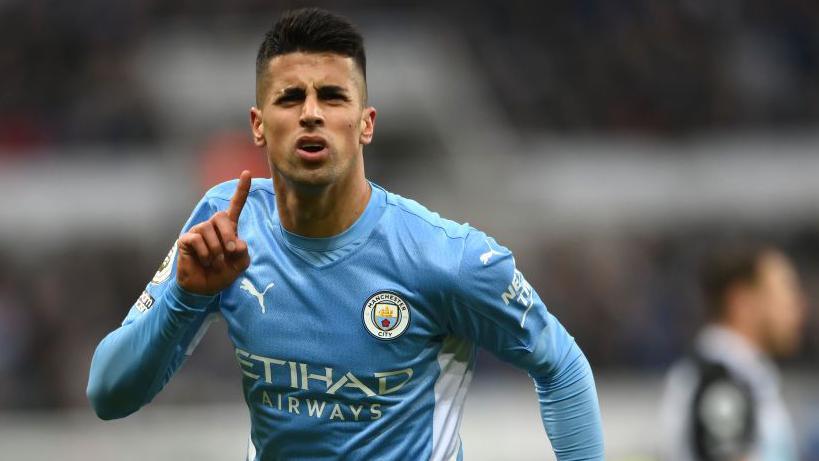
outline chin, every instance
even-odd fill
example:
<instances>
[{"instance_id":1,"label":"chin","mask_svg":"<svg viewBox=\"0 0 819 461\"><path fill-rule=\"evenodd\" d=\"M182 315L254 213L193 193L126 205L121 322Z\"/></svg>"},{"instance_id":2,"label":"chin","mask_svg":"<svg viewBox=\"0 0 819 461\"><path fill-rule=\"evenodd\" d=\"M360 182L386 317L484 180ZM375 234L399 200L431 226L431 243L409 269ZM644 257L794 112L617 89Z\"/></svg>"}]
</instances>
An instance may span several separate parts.
<instances>
[{"instance_id":1,"label":"chin","mask_svg":"<svg viewBox=\"0 0 819 461\"><path fill-rule=\"evenodd\" d=\"M784 359L790 357L794 356L799 350L800 343L797 339L793 338L788 338L788 339L779 341L774 343L771 348L771 352L775 357Z\"/></svg>"},{"instance_id":2,"label":"chin","mask_svg":"<svg viewBox=\"0 0 819 461\"><path fill-rule=\"evenodd\" d=\"M317 170L299 171L292 175L287 175L288 182L289 182L298 187L305 188L311 188L322 189L334 183L335 179L334 175L320 169Z\"/></svg>"}]
</instances>

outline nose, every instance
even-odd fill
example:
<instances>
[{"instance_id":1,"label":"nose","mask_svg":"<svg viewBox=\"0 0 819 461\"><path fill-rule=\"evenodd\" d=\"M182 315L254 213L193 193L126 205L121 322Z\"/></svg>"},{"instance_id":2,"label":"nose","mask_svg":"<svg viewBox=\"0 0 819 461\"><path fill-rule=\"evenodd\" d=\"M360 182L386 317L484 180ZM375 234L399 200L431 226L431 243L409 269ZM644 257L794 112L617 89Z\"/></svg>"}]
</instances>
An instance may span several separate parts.
<instances>
[{"instance_id":1,"label":"nose","mask_svg":"<svg viewBox=\"0 0 819 461\"><path fill-rule=\"evenodd\" d=\"M309 95L305 98L299 122L300 126L304 128L309 128L323 126L324 120L318 101L315 95Z\"/></svg>"}]
</instances>

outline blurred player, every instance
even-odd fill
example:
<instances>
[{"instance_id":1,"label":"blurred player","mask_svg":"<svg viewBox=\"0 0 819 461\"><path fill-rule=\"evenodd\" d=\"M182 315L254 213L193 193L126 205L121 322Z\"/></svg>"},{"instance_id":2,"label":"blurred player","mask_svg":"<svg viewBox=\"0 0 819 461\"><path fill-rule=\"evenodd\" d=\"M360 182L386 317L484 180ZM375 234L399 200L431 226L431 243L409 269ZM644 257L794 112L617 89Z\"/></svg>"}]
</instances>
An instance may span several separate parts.
<instances>
[{"instance_id":1,"label":"blurred player","mask_svg":"<svg viewBox=\"0 0 819 461\"><path fill-rule=\"evenodd\" d=\"M512 253L487 235L467 225L457 224L365 180L363 149L373 138L376 111L367 104L365 60L362 38L349 21L321 10L309 9L286 13L265 36L257 57L257 101L250 114L253 139L267 154L273 179L252 180L246 171L238 180L215 186L199 203L161 267L120 326L99 344L91 365L88 394L95 411L103 419L124 417L152 400L192 350L212 317L225 318L243 380L244 396L252 417L248 460L306 459L453 460L463 458L459 429L466 391L472 376L477 344L529 372L535 381L545 427L559 460L603 459L601 423L591 370L582 352L516 268ZM506 392L499 388L495 397L502 402Z\"/></svg>"},{"instance_id":2,"label":"blurred player","mask_svg":"<svg viewBox=\"0 0 819 461\"><path fill-rule=\"evenodd\" d=\"M667 438L664 448L667 460L732 460L787 461L799 459L788 415L780 394L778 373L770 358L787 356L797 351L804 315L803 297L797 273L788 258L775 247L744 243L737 243L721 247L711 254L703 266L702 283L711 316L710 321L697 338L691 354L669 372L663 407L663 417Z\"/></svg>"}]
</instances>

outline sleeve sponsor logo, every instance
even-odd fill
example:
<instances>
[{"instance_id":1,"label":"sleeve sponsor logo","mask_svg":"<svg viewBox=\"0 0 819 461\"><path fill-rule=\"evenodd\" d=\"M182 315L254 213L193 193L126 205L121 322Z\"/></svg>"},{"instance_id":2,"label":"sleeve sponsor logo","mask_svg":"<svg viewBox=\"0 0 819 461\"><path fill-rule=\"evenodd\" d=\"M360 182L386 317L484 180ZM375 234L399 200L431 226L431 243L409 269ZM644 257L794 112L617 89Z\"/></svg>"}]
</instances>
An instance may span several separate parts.
<instances>
[{"instance_id":1,"label":"sleeve sponsor logo","mask_svg":"<svg viewBox=\"0 0 819 461\"><path fill-rule=\"evenodd\" d=\"M523 328L525 323L526 317L529 311L534 305L534 291L531 285L525 279L523 275L519 270L515 269L512 281L507 287L507 290L501 294L501 298L505 305L508 305L512 302L516 302L525 308L521 318L520 327Z\"/></svg>"},{"instance_id":2,"label":"sleeve sponsor logo","mask_svg":"<svg viewBox=\"0 0 819 461\"><path fill-rule=\"evenodd\" d=\"M147 291L143 291L143 292L138 299L136 303L136 307L139 312L146 312L152 307L154 303L154 299Z\"/></svg>"}]
</instances>

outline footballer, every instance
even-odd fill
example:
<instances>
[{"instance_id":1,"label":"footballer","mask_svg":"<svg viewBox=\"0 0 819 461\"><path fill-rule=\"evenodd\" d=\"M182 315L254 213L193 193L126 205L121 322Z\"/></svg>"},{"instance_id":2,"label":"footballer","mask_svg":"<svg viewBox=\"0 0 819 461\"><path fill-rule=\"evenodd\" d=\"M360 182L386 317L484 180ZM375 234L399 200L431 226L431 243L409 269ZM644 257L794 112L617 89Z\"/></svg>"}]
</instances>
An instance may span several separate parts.
<instances>
[{"instance_id":1,"label":"footballer","mask_svg":"<svg viewBox=\"0 0 819 461\"><path fill-rule=\"evenodd\" d=\"M198 202L163 264L118 327L101 341L92 359L87 394L97 415L103 419L124 418L152 400L179 368L215 317L226 321L251 419L247 460L343 459L390 460L462 460L466 451L458 434L466 395L479 346L532 375L543 423L559 461L604 459L601 420L592 372L586 357L517 268L512 252L478 229L443 218L414 201L392 193L366 179L363 152L375 133L376 110L368 104L365 51L360 33L348 20L318 8L286 12L267 32L258 51L256 66L256 103L249 113L253 141L266 153L272 177L252 180L247 170L236 180L215 186Z\"/></svg>"}]
</instances>

